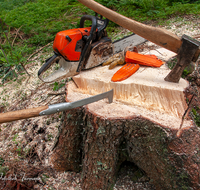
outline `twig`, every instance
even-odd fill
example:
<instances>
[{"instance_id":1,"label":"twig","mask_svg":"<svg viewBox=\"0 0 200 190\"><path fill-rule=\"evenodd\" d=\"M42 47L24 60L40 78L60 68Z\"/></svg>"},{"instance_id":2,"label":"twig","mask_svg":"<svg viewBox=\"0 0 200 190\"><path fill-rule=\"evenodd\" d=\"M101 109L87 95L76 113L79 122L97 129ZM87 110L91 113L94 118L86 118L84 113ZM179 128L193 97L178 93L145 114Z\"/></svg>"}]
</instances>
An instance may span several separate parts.
<instances>
[{"instance_id":1,"label":"twig","mask_svg":"<svg viewBox=\"0 0 200 190\"><path fill-rule=\"evenodd\" d=\"M23 25L17 30L17 31L14 39L12 43L12 47L13 46L17 36L19 32L19 31Z\"/></svg>"},{"instance_id":2,"label":"twig","mask_svg":"<svg viewBox=\"0 0 200 190\"><path fill-rule=\"evenodd\" d=\"M31 77L30 74L25 84L26 85L27 85L29 80L30 80Z\"/></svg>"},{"instance_id":3,"label":"twig","mask_svg":"<svg viewBox=\"0 0 200 190\"><path fill-rule=\"evenodd\" d=\"M26 61L25 64L29 61L31 57L39 52L43 49L51 44L53 42L51 42L46 45L42 47L38 50L29 56Z\"/></svg>"},{"instance_id":4,"label":"twig","mask_svg":"<svg viewBox=\"0 0 200 190\"><path fill-rule=\"evenodd\" d=\"M61 91L63 92L59 92L55 93L57 92L51 92L47 94L49 95L55 95L56 96L65 94L65 91Z\"/></svg>"},{"instance_id":5,"label":"twig","mask_svg":"<svg viewBox=\"0 0 200 190\"><path fill-rule=\"evenodd\" d=\"M2 44L3 46L6 42L6 38Z\"/></svg>"},{"instance_id":6,"label":"twig","mask_svg":"<svg viewBox=\"0 0 200 190\"><path fill-rule=\"evenodd\" d=\"M156 49L155 48L156 51L162 55L164 55Z\"/></svg>"},{"instance_id":7,"label":"twig","mask_svg":"<svg viewBox=\"0 0 200 190\"><path fill-rule=\"evenodd\" d=\"M31 76L26 69L23 63L20 63L23 68L30 78L30 76Z\"/></svg>"},{"instance_id":8,"label":"twig","mask_svg":"<svg viewBox=\"0 0 200 190\"><path fill-rule=\"evenodd\" d=\"M71 79L77 88L79 88L79 87L76 83L72 77Z\"/></svg>"},{"instance_id":9,"label":"twig","mask_svg":"<svg viewBox=\"0 0 200 190\"><path fill-rule=\"evenodd\" d=\"M18 34L22 41L23 40L24 40L20 33Z\"/></svg>"},{"instance_id":10,"label":"twig","mask_svg":"<svg viewBox=\"0 0 200 190\"><path fill-rule=\"evenodd\" d=\"M47 105L55 98L57 97L55 96L51 98L45 105ZM47 99L46 97L45 101Z\"/></svg>"},{"instance_id":11,"label":"twig","mask_svg":"<svg viewBox=\"0 0 200 190\"><path fill-rule=\"evenodd\" d=\"M11 52L10 50L11 54L12 59L13 57L13 53L12 55L13 48L13 44L15 40L14 38L12 45L10 42L5 32L4 33L9 44L11 48ZM1 45L1 49L3 53L8 64L9 64L9 62L6 55L3 50L2 46ZM25 68L22 62L21 64L26 73L30 76L30 75L26 69ZM4 29L3 26L3 22L2 25L2 31ZM18 33L20 29L22 26L18 29L17 33ZM10 66L10 68L9 71L11 68Z\"/></svg>"},{"instance_id":12,"label":"twig","mask_svg":"<svg viewBox=\"0 0 200 190\"><path fill-rule=\"evenodd\" d=\"M189 109L191 104L194 97L194 94L189 102L187 109L186 109L184 114L183 114L181 123L179 129L180 130L181 129L186 115Z\"/></svg>"},{"instance_id":13,"label":"twig","mask_svg":"<svg viewBox=\"0 0 200 190\"><path fill-rule=\"evenodd\" d=\"M26 73L29 75L29 79L31 75L29 74L24 65L29 61L31 57L39 52L44 48L50 45L52 42L51 42L46 45L42 47L38 50L29 56L25 63L23 64L22 62L21 64ZM18 29L19 30L21 27Z\"/></svg>"},{"instance_id":14,"label":"twig","mask_svg":"<svg viewBox=\"0 0 200 190\"><path fill-rule=\"evenodd\" d=\"M0 45L1 49L8 64L10 64L4 51L1 45L0 43ZM12 66L10 66L8 71L7 71L8 73L11 69L12 71Z\"/></svg>"},{"instance_id":15,"label":"twig","mask_svg":"<svg viewBox=\"0 0 200 190\"><path fill-rule=\"evenodd\" d=\"M40 157L38 151L36 151L36 153L41 163L42 163L42 159Z\"/></svg>"},{"instance_id":16,"label":"twig","mask_svg":"<svg viewBox=\"0 0 200 190\"><path fill-rule=\"evenodd\" d=\"M65 94L64 90L63 92L62 92L55 94L51 94L54 96L44 105L48 105L55 97L56 99L56 96ZM46 100L48 97L45 99ZM48 93L48 95L49 95L49 94Z\"/></svg>"},{"instance_id":17,"label":"twig","mask_svg":"<svg viewBox=\"0 0 200 190\"><path fill-rule=\"evenodd\" d=\"M48 101L45 105L46 105L50 104L48 103L51 102L56 96L65 94L65 91L61 91L63 92L59 92L55 93L57 92L51 92L47 94L50 95L55 96L49 100L51 101ZM49 97L47 96L44 100L40 101L39 104L47 100Z\"/></svg>"}]
</instances>

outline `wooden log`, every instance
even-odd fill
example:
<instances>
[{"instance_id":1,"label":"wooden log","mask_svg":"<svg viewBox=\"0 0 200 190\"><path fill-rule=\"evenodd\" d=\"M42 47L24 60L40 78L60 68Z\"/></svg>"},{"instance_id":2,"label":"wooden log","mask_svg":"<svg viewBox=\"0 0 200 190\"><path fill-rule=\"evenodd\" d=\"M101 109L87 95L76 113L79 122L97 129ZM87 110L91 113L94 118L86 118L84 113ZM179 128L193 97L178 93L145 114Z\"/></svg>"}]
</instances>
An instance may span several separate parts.
<instances>
[{"instance_id":1,"label":"wooden log","mask_svg":"<svg viewBox=\"0 0 200 190\"><path fill-rule=\"evenodd\" d=\"M64 171L68 170L81 171L82 175L82 189L112 189L120 166L124 161L134 162L138 167L145 171L148 176L157 189L169 190L176 189L200 189L199 169L200 165L200 131L191 120L186 120L182 123L181 113L177 114L177 109L173 109L174 113L170 113L161 109L150 109L149 107L139 106L121 100L117 95L120 88L116 86L121 84L121 82L111 85L115 92L115 98L113 103L108 104L107 100L103 100L78 108L64 112L57 143L51 158L52 164L57 170ZM108 90L102 78L99 78L100 85L96 85L93 89L92 82L88 83L87 75L90 71L85 73L83 72L78 76L73 79L78 83L79 89L73 82L67 83L67 92L66 101L74 101L88 97L92 94L99 93L100 86L104 91ZM184 90L186 90L188 83L182 79L182 91L180 85L174 84L172 91L176 91L178 95L173 92L178 97L176 100L176 105L181 105L180 100L186 109L187 105L184 96ZM168 94L173 93L168 90L159 91L164 97L164 91ZM149 88L149 82L147 79L147 88L150 94L153 88ZM87 89L80 88L82 82L87 85ZM159 74L155 88L163 88L158 85ZM144 95L149 96L143 84L143 90L147 93ZM95 71L97 76L102 68L98 68L98 72ZM93 84L97 79L93 78ZM104 72L110 72L108 69ZM113 77L107 73L107 76ZM122 91L124 87L121 87Z\"/></svg>"}]
</instances>

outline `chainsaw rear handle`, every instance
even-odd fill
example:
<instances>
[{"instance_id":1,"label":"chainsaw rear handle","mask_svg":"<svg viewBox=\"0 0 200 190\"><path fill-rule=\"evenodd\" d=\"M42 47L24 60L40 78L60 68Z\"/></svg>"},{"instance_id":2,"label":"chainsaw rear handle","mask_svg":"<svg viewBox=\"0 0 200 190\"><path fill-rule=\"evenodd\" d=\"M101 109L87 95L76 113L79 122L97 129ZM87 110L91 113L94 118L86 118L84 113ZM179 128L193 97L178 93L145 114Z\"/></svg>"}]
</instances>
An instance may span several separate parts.
<instances>
[{"instance_id":1,"label":"chainsaw rear handle","mask_svg":"<svg viewBox=\"0 0 200 190\"><path fill-rule=\"evenodd\" d=\"M38 77L41 78L39 79L43 81L42 78L42 74L55 62L56 58L60 56L58 53L54 52L54 55L51 57L47 59L46 60L45 64L43 65L42 66L39 70L38 73Z\"/></svg>"}]
</instances>

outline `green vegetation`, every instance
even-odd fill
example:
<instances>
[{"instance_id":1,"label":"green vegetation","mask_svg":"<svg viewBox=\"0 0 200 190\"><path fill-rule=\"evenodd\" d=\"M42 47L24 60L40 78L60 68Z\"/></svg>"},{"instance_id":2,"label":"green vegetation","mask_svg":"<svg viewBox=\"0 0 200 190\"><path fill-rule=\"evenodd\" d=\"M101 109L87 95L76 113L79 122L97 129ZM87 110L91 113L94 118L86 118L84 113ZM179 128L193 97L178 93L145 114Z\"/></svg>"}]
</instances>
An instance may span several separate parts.
<instances>
[{"instance_id":1,"label":"green vegetation","mask_svg":"<svg viewBox=\"0 0 200 190\"><path fill-rule=\"evenodd\" d=\"M15 78L20 74L24 75L24 64L28 64L27 60L28 56L39 47L45 45L49 42L53 41L55 35L58 31L70 29L78 27L81 16L85 14L94 14L92 10L89 9L75 0L0 0L0 68L0 77L3 83L7 80ZM173 16L188 14L196 15L200 13L200 0L120 0L98 0L96 1L126 16L134 19L138 21L155 20L166 19ZM111 22L110 21L108 28L108 33L115 31L116 24Z\"/></svg>"},{"instance_id":2,"label":"green vegetation","mask_svg":"<svg viewBox=\"0 0 200 190\"><path fill-rule=\"evenodd\" d=\"M198 113L199 109L199 107L194 107L196 108L192 108L192 112L193 114L194 120L197 126L200 127L200 114Z\"/></svg>"},{"instance_id":3,"label":"green vegetation","mask_svg":"<svg viewBox=\"0 0 200 190\"><path fill-rule=\"evenodd\" d=\"M0 158L0 166L2 166L4 162L4 160L1 156Z\"/></svg>"},{"instance_id":4,"label":"green vegetation","mask_svg":"<svg viewBox=\"0 0 200 190\"><path fill-rule=\"evenodd\" d=\"M55 82L54 84L53 91L57 91L64 86L65 86L65 83L61 83Z\"/></svg>"},{"instance_id":5,"label":"green vegetation","mask_svg":"<svg viewBox=\"0 0 200 190\"><path fill-rule=\"evenodd\" d=\"M7 168L9 167L3 166L5 167L1 166L0 167L0 177L4 177L9 169Z\"/></svg>"},{"instance_id":6,"label":"green vegetation","mask_svg":"<svg viewBox=\"0 0 200 190\"><path fill-rule=\"evenodd\" d=\"M41 179L43 183L46 183L47 179L48 181L49 176L46 174L42 174Z\"/></svg>"}]
</instances>

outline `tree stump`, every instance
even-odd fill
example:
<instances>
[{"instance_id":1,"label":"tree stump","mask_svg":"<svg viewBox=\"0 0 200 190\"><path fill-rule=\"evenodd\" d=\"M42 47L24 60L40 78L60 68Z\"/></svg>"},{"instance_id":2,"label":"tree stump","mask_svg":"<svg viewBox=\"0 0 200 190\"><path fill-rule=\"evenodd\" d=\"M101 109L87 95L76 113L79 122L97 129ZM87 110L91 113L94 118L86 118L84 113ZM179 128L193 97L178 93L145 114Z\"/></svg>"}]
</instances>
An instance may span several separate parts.
<instances>
[{"instance_id":1,"label":"tree stump","mask_svg":"<svg viewBox=\"0 0 200 190\"><path fill-rule=\"evenodd\" d=\"M82 171L82 189L88 190L97 189L105 190L110 189L114 186L118 170L121 164L125 161L129 161L134 163L140 168L145 171L148 176L157 189L169 190L176 189L200 189L200 131L190 119L182 121L182 117L187 109L186 99L184 96L188 83L182 79L179 84L175 84L164 81L164 77L158 74L157 79L153 79L156 75L151 76L144 73L146 78L142 78L139 83L140 74L144 71L150 72L152 68L142 67L143 71L137 73L124 82L112 83L105 77L107 76L112 77L112 75L119 67L114 70L105 70L106 67L101 67L90 71L83 72L72 79L77 83L69 82L67 85L67 90L66 101L74 101L88 97L92 94L97 94L114 88L114 102L109 105L107 100L103 100L78 108L64 112L57 143L51 157L52 164L58 171ZM168 72L169 71L162 67L160 73ZM105 76L102 71L106 72Z\"/></svg>"}]
</instances>

